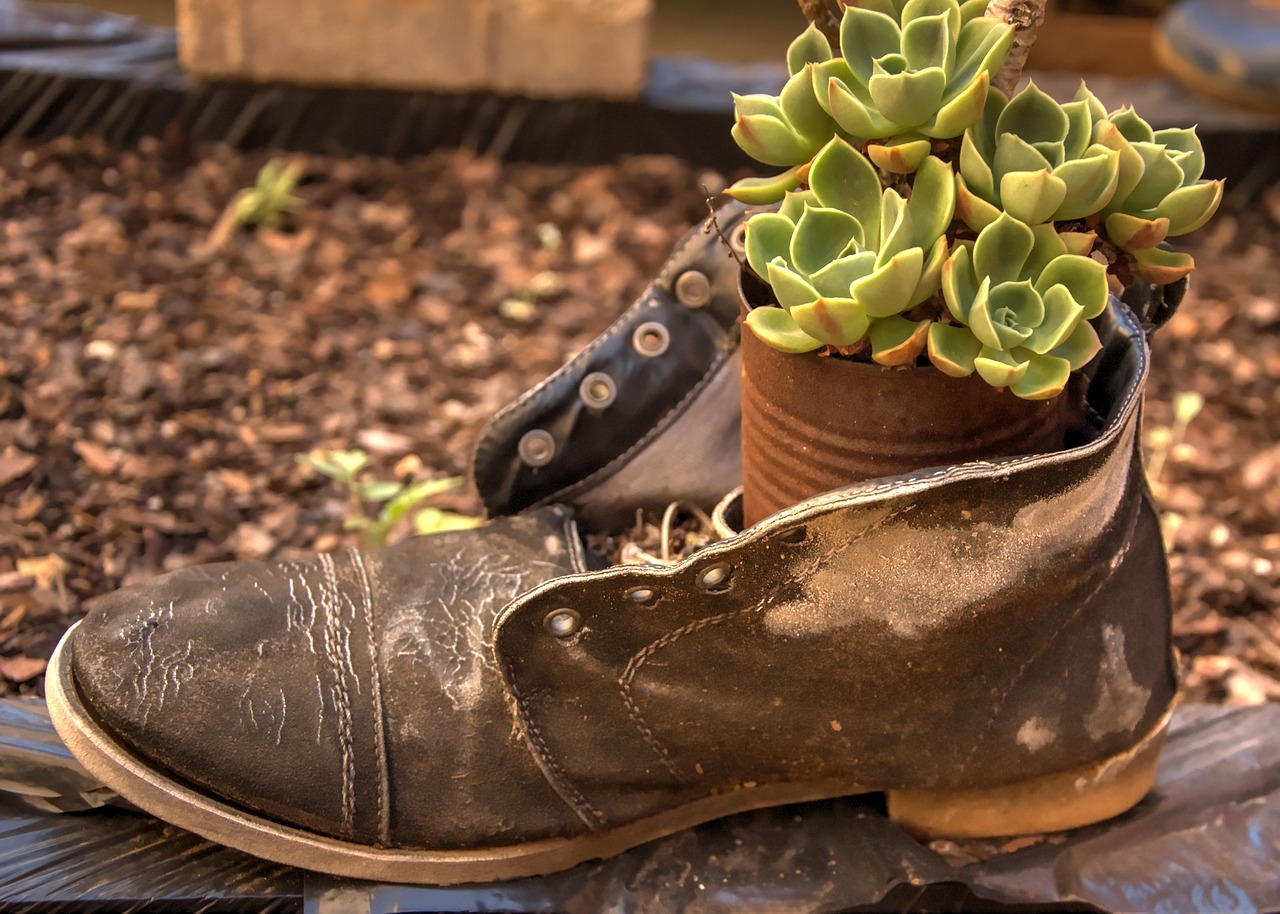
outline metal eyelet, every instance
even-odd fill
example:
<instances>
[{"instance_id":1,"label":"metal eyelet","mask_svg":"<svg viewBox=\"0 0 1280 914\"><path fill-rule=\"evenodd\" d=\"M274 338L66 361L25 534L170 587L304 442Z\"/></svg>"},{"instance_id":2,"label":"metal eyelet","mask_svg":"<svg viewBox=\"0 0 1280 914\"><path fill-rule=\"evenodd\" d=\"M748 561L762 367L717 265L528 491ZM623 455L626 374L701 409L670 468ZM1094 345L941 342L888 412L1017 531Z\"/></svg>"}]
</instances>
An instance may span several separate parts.
<instances>
[{"instance_id":1,"label":"metal eyelet","mask_svg":"<svg viewBox=\"0 0 1280 914\"><path fill-rule=\"evenodd\" d=\"M732 250L740 257L745 256L745 243L746 223L744 222L736 226L731 232L729 238L729 243Z\"/></svg>"},{"instance_id":2,"label":"metal eyelet","mask_svg":"<svg viewBox=\"0 0 1280 914\"><path fill-rule=\"evenodd\" d=\"M670 333L665 325L656 321L650 321L639 325L635 330L632 337L632 345L636 352L645 357L651 358L660 356L666 352L670 344Z\"/></svg>"},{"instance_id":3,"label":"metal eyelet","mask_svg":"<svg viewBox=\"0 0 1280 914\"><path fill-rule=\"evenodd\" d=\"M627 596L631 602L637 605L647 607L655 604L658 598L655 590L648 587L634 587L627 591Z\"/></svg>"},{"instance_id":4,"label":"metal eyelet","mask_svg":"<svg viewBox=\"0 0 1280 914\"><path fill-rule=\"evenodd\" d=\"M784 544L793 545L801 543L807 540L808 536L808 531L806 527L802 526L798 526L786 531L779 536L779 540Z\"/></svg>"},{"instance_id":5,"label":"metal eyelet","mask_svg":"<svg viewBox=\"0 0 1280 914\"><path fill-rule=\"evenodd\" d=\"M543 622L545 630L557 638L566 638L575 634L581 629L582 617L577 611L569 608L559 608L547 614Z\"/></svg>"},{"instance_id":6,"label":"metal eyelet","mask_svg":"<svg viewBox=\"0 0 1280 914\"><path fill-rule=\"evenodd\" d=\"M551 462L556 452L556 444L552 435L544 429L534 429L524 434L519 441L517 450L520 458L525 464L531 467L541 467Z\"/></svg>"},{"instance_id":7,"label":"metal eyelet","mask_svg":"<svg viewBox=\"0 0 1280 914\"><path fill-rule=\"evenodd\" d=\"M698 573L697 580L698 586L704 591L710 593L720 593L728 591L732 585L732 568L728 563L720 562L709 565Z\"/></svg>"},{"instance_id":8,"label":"metal eyelet","mask_svg":"<svg viewBox=\"0 0 1280 914\"><path fill-rule=\"evenodd\" d=\"M677 300L686 307L693 309L702 308L710 302L712 295L712 285L708 275L696 270L688 270L681 274L676 280L674 288Z\"/></svg>"},{"instance_id":9,"label":"metal eyelet","mask_svg":"<svg viewBox=\"0 0 1280 914\"><path fill-rule=\"evenodd\" d=\"M603 372L592 372L584 377L579 386L579 395L584 404L590 409L597 410L603 410L612 404L617 396L617 386L613 379L607 374Z\"/></svg>"}]
</instances>

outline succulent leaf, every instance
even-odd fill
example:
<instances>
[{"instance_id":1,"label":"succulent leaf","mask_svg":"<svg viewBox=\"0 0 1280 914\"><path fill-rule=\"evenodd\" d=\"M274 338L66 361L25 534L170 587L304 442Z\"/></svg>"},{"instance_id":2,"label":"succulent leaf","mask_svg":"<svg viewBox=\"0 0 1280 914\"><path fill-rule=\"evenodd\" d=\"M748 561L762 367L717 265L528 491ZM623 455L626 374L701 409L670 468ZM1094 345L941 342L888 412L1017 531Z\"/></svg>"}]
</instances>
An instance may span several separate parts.
<instances>
[{"instance_id":1,"label":"succulent leaf","mask_svg":"<svg viewBox=\"0 0 1280 914\"><path fill-rule=\"evenodd\" d=\"M873 359L876 363L889 367L912 365L924 350L927 343L929 328L932 322L928 320L911 321L896 315L873 322L869 332Z\"/></svg>"},{"instance_id":2,"label":"succulent leaf","mask_svg":"<svg viewBox=\"0 0 1280 914\"><path fill-rule=\"evenodd\" d=\"M767 278L782 309L789 310L799 305L811 303L819 297L817 290L803 277L788 269L779 257L768 265Z\"/></svg>"},{"instance_id":3,"label":"succulent leaf","mask_svg":"<svg viewBox=\"0 0 1280 914\"><path fill-rule=\"evenodd\" d=\"M955 10L956 25L951 24L951 10L946 3L942 3L940 14L917 16L903 26L901 43L902 53L909 67L917 72L935 68L945 74L954 70L956 49L952 36L958 29L958 9Z\"/></svg>"},{"instance_id":4,"label":"succulent leaf","mask_svg":"<svg viewBox=\"0 0 1280 914\"><path fill-rule=\"evenodd\" d=\"M883 266L891 258L913 246L915 233L912 217L906 201L892 188L887 188L882 195L881 220L881 236L878 246L877 266Z\"/></svg>"},{"instance_id":5,"label":"succulent leaf","mask_svg":"<svg viewBox=\"0 0 1280 914\"><path fill-rule=\"evenodd\" d=\"M1093 124L1088 103L1084 100L1077 100L1062 105L1061 110L1068 120L1067 134L1063 142L1064 162L1083 157L1088 147L1092 144Z\"/></svg>"},{"instance_id":6,"label":"succulent leaf","mask_svg":"<svg viewBox=\"0 0 1280 914\"><path fill-rule=\"evenodd\" d=\"M833 78L829 82L828 103L828 110L839 127L854 136L872 138L889 136L895 132L894 125L867 104L857 98L851 86L839 78Z\"/></svg>"},{"instance_id":7,"label":"succulent leaf","mask_svg":"<svg viewBox=\"0 0 1280 914\"><path fill-rule=\"evenodd\" d=\"M1166 129L1154 132L1154 142L1164 146L1173 155L1177 154L1177 160L1188 182L1199 181L1203 174L1204 166L1204 152L1194 127L1183 129Z\"/></svg>"},{"instance_id":8,"label":"succulent leaf","mask_svg":"<svg viewBox=\"0 0 1280 914\"><path fill-rule=\"evenodd\" d=\"M869 161L842 138L836 136L815 156L809 175L809 184L822 206L840 210L853 215L861 222L865 233L861 243L865 244L879 237L881 184L875 169Z\"/></svg>"},{"instance_id":9,"label":"succulent leaf","mask_svg":"<svg viewBox=\"0 0 1280 914\"><path fill-rule=\"evenodd\" d=\"M911 215L914 245L928 249L949 227L954 219L956 184L951 166L936 157L930 156L922 162L917 172L911 195L906 206Z\"/></svg>"},{"instance_id":10,"label":"succulent leaf","mask_svg":"<svg viewBox=\"0 0 1280 914\"><path fill-rule=\"evenodd\" d=\"M1201 182L1181 187L1168 194L1157 207L1155 211L1168 220L1168 236L1178 236L1193 231L1203 226L1218 208L1223 194L1223 182L1219 180Z\"/></svg>"},{"instance_id":11,"label":"succulent leaf","mask_svg":"<svg viewBox=\"0 0 1280 914\"><path fill-rule=\"evenodd\" d=\"M928 255L925 259L920 279L908 302L909 308L922 303L931 297L939 290L942 268L946 260L948 251L947 241L945 237L939 237L930 250Z\"/></svg>"},{"instance_id":12,"label":"succulent leaf","mask_svg":"<svg viewBox=\"0 0 1280 914\"><path fill-rule=\"evenodd\" d=\"M1070 126L1070 119L1061 106L1032 83L1012 97L1001 113L996 125L996 136L1011 134L1030 144L1046 142L1055 143L1064 142Z\"/></svg>"},{"instance_id":13,"label":"succulent leaf","mask_svg":"<svg viewBox=\"0 0 1280 914\"><path fill-rule=\"evenodd\" d=\"M1035 236L1030 228L1007 214L1003 213L993 223L982 231L974 245L973 266L978 276L990 277L994 284L1018 279L1035 242Z\"/></svg>"},{"instance_id":14,"label":"succulent leaf","mask_svg":"<svg viewBox=\"0 0 1280 914\"><path fill-rule=\"evenodd\" d=\"M1032 355L1027 361L1027 368L1023 374L1009 385L1013 393L1022 399L1033 400L1051 399L1062 393L1065 388L1072 368L1070 363L1065 359L1044 355Z\"/></svg>"},{"instance_id":15,"label":"succulent leaf","mask_svg":"<svg viewBox=\"0 0 1280 914\"><path fill-rule=\"evenodd\" d=\"M1006 173L1001 179L1000 196L1005 211L1014 218L1028 225L1038 225L1050 220L1066 198L1066 183L1046 168L1038 171Z\"/></svg>"},{"instance_id":16,"label":"succulent leaf","mask_svg":"<svg viewBox=\"0 0 1280 914\"><path fill-rule=\"evenodd\" d=\"M945 100L934 119L920 131L930 136L948 138L961 135L965 129L980 118L990 86L990 76L986 70L983 70L959 92Z\"/></svg>"},{"instance_id":17,"label":"succulent leaf","mask_svg":"<svg viewBox=\"0 0 1280 914\"><path fill-rule=\"evenodd\" d=\"M972 267L970 250L969 246L959 246L944 263L941 273L941 286L947 307L954 318L962 324L967 325L970 308L979 295L985 296L989 285L989 277L985 277L980 285L976 279Z\"/></svg>"},{"instance_id":18,"label":"succulent leaf","mask_svg":"<svg viewBox=\"0 0 1280 914\"><path fill-rule=\"evenodd\" d=\"M1028 371L1029 363L1026 359L1019 359L1014 354L984 346L975 361L975 370L987 383L994 387L1007 387L1017 382Z\"/></svg>"},{"instance_id":19,"label":"succulent leaf","mask_svg":"<svg viewBox=\"0 0 1280 914\"><path fill-rule=\"evenodd\" d=\"M1181 279L1189 274L1194 268L1194 259L1188 253L1171 251L1156 247L1138 250L1130 252L1135 262L1135 273L1141 278L1158 285L1164 285Z\"/></svg>"},{"instance_id":20,"label":"succulent leaf","mask_svg":"<svg viewBox=\"0 0 1280 914\"><path fill-rule=\"evenodd\" d=\"M747 260L753 271L763 279L767 279L769 264L780 258L785 266L790 264L789 251L791 239L795 231L795 225L791 219L780 214L770 213L759 213L747 221L745 228L744 243Z\"/></svg>"},{"instance_id":21,"label":"succulent leaf","mask_svg":"<svg viewBox=\"0 0 1280 914\"><path fill-rule=\"evenodd\" d=\"M918 248L911 248L896 255L870 274L854 282L851 288L851 295L861 303L870 317L886 317L898 314L907 309L920 277L924 261L923 252Z\"/></svg>"},{"instance_id":22,"label":"succulent leaf","mask_svg":"<svg viewBox=\"0 0 1280 914\"><path fill-rule=\"evenodd\" d=\"M876 166L885 171L896 174L910 174L916 172L931 152L932 143L926 138L899 138L890 142L868 144L867 155Z\"/></svg>"},{"instance_id":23,"label":"succulent leaf","mask_svg":"<svg viewBox=\"0 0 1280 914\"><path fill-rule=\"evenodd\" d=\"M949 376L956 377L965 377L974 373L974 361L981 351L982 345L967 327L934 322L929 328L927 343L928 355L932 364Z\"/></svg>"},{"instance_id":24,"label":"succulent leaf","mask_svg":"<svg viewBox=\"0 0 1280 914\"><path fill-rule=\"evenodd\" d=\"M1154 133L1149 125L1143 119L1138 116L1132 106L1127 106L1112 113L1109 119L1119 130L1124 137L1131 143L1153 143L1155 139Z\"/></svg>"},{"instance_id":25,"label":"succulent leaf","mask_svg":"<svg viewBox=\"0 0 1280 914\"><path fill-rule=\"evenodd\" d=\"M792 76L785 85L780 96L780 105L786 120L799 137L814 147L815 151L833 135L835 126L831 117L819 102L814 92L811 74L805 70Z\"/></svg>"},{"instance_id":26,"label":"succulent leaf","mask_svg":"<svg viewBox=\"0 0 1280 914\"><path fill-rule=\"evenodd\" d=\"M1133 147L1143 159L1143 171L1141 180L1124 201L1126 211L1136 212L1155 209L1167 195L1184 184L1184 174L1180 166L1169 156L1164 148L1153 143L1134 143Z\"/></svg>"},{"instance_id":27,"label":"succulent leaf","mask_svg":"<svg viewBox=\"0 0 1280 914\"><path fill-rule=\"evenodd\" d=\"M970 228L979 232L995 221L1001 213L1000 209L981 197L971 192L962 174L956 174L957 189L956 208L955 216Z\"/></svg>"},{"instance_id":28,"label":"succulent leaf","mask_svg":"<svg viewBox=\"0 0 1280 914\"><path fill-rule=\"evenodd\" d=\"M817 271L840 257L853 246L859 243L863 234L863 227L855 217L841 210L824 207L808 207L796 224L790 245L790 263L801 273L807 275Z\"/></svg>"},{"instance_id":29,"label":"succulent leaf","mask_svg":"<svg viewBox=\"0 0 1280 914\"><path fill-rule=\"evenodd\" d=\"M833 80L843 83L846 87L857 83L848 64L842 57L835 57L828 61L813 66L809 71L813 85L815 97L828 113L832 113L830 103L830 87Z\"/></svg>"},{"instance_id":30,"label":"succulent leaf","mask_svg":"<svg viewBox=\"0 0 1280 914\"><path fill-rule=\"evenodd\" d=\"M1068 252L1063 238L1054 229L1053 225L1041 225L1032 227L1034 239L1032 250L1023 266L1021 275L1025 278L1039 277L1052 260Z\"/></svg>"},{"instance_id":31,"label":"succulent leaf","mask_svg":"<svg viewBox=\"0 0 1280 914\"><path fill-rule=\"evenodd\" d=\"M884 56L901 53L902 37L901 29L895 18L884 13L854 6L846 8L841 22L840 37L841 55L850 68L858 84L865 86L873 74L875 61Z\"/></svg>"},{"instance_id":32,"label":"succulent leaf","mask_svg":"<svg viewBox=\"0 0 1280 914\"><path fill-rule=\"evenodd\" d=\"M1103 347L1094 326L1086 321L1081 321L1064 343L1057 347L1049 354L1068 361L1072 370L1077 370L1086 366Z\"/></svg>"},{"instance_id":33,"label":"succulent leaf","mask_svg":"<svg viewBox=\"0 0 1280 914\"><path fill-rule=\"evenodd\" d=\"M850 346L865 337L870 321L861 303L850 298L820 298L815 301L792 309L791 315L797 326L810 336L825 344L836 346Z\"/></svg>"},{"instance_id":34,"label":"succulent leaf","mask_svg":"<svg viewBox=\"0 0 1280 914\"><path fill-rule=\"evenodd\" d=\"M811 337L802 331L788 312L782 308L760 307L752 310L747 314L745 322L760 339L772 347L781 351L796 354L810 352L823 346L822 342Z\"/></svg>"},{"instance_id":35,"label":"succulent leaf","mask_svg":"<svg viewBox=\"0 0 1280 914\"><path fill-rule=\"evenodd\" d=\"M1042 296L1044 312L1044 318L1033 331L1024 346L1036 354L1045 354L1062 344L1084 317L1084 308L1076 302L1066 285L1057 284L1051 286Z\"/></svg>"},{"instance_id":36,"label":"succulent leaf","mask_svg":"<svg viewBox=\"0 0 1280 914\"><path fill-rule=\"evenodd\" d=\"M1062 202L1053 215L1054 221L1069 221L1082 219L1101 210L1114 194L1119 175L1117 152L1096 145L1087 153L1066 162L1056 168L1053 174L1064 181L1066 193Z\"/></svg>"},{"instance_id":37,"label":"succulent leaf","mask_svg":"<svg viewBox=\"0 0 1280 914\"><path fill-rule=\"evenodd\" d=\"M1042 295L1048 295L1054 287L1060 285L1069 291L1074 301L1082 307L1084 319L1091 319L1099 315L1105 309L1108 296L1106 269L1102 264L1087 257L1066 254L1052 260L1038 276L1034 283L1035 289Z\"/></svg>"},{"instance_id":38,"label":"succulent leaf","mask_svg":"<svg viewBox=\"0 0 1280 914\"><path fill-rule=\"evenodd\" d=\"M777 175L764 177L749 177L738 180L724 192L740 202L750 205L764 205L782 200L786 193L799 187L801 182L798 174L801 166L795 166Z\"/></svg>"},{"instance_id":39,"label":"succulent leaf","mask_svg":"<svg viewBox=\"0 0 1280 914\"><path fill-rule=\"evenodd\" d=\"M875 72L867 83L871 99L884 117L894 124L917 125L927 123L940 108L946 85L946 74L939 66L913 72L907 68L907 60L900 55L890 55L874 62Z\"/></svg>"},{"instance_id":40,"label":"succulent leaf","mask_svg":"<svg viewBox=\"0 0 1280 914\"><path fill-rule=\"evenodd\" d=\"M807 207L819 207L823 205L812 190L809 190L790 192L785 195L781 205L778 210L778 214L784 216L792 222L793 226L803 214Z\"/></svg>"},{"instance_id":41,"label":"succulent leaf","mask_svg":"<svg viewBox=\"0 0 1280 914\"><path fill-rule=\"evenodd\" d=\"M1168 234L1170 224L1168 218L1146 219L1121 212L1116 212L1107 217L1105 221L1108 237L1118 246L1127 250L1135 250L1154 247L1164 241Z\"/></svg>"},{"instance_id":42,"label":"succulent leaf","mask_svg":"<svg viewBox=\"0 0 1280 914\"><path fill-rule=\"evenodd\" d=\"M807 64L816 64L826 62L832 58L832 50L826 37L812 22L790 45L787 52L788 70L793 76L804 70Z\"/></svg>"},{"instance_id":43,"label":"succulent leaf","mask_svg":"<svg viewBox=\"0 0 1280 914\"><path fill-rule=\"evenodd\" d=\"M811 283L821 296L832 298L849 297L854 282L870 274L875 268L876 254L871 251L864 251L859 253L846 256L834 261L809 277Z\"/></svg>"},{"instance_id":44,"label":"succulent leaf","mask_svg":"<svg viewBox=\"0 0 1280 914\"><path fill-rule=\"evenodd\" d=\"M761 114L738 117L731 131L734 140L747 153L764 164L779 166L789 166L807 162L815 150L797 135L794 130L777 117Z\"/></svg>"},{"instance_id":45,"label":"succulent leaf","mask_svg":"<svg viewBox=\"0 0 1280 914\"><path fill-rule=\"evenodd\" d=\"M1097 240L1097 234L1093 232L1062 232L1057 234L1067 248L1065 252L1080 256L1088 256L1092 251Z\"/></svg>"}]
</instances>

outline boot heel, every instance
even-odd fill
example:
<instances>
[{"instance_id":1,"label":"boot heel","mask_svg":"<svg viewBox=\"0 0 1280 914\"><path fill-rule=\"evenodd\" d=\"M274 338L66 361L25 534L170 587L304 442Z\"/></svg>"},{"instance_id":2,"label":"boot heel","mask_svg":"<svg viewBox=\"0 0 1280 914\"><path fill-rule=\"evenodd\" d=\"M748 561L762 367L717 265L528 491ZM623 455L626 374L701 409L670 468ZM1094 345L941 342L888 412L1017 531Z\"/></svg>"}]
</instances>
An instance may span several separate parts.
<instances>
[{"instance_id":1,"label":"boot heel","mask_svg":"<svg viewBox=\"0 0 1280 914\"><path fill-rule=\"evenodd\" d=\"M1120 814L1137 804L1154 785L1158 756L1166 735L1167 720L1133 749L1106 761L1001 787L965 790L887 790L888 816L907 829L930 837L979 838L1059 831L1096 823Z\"/></svg>"}]
</instances>

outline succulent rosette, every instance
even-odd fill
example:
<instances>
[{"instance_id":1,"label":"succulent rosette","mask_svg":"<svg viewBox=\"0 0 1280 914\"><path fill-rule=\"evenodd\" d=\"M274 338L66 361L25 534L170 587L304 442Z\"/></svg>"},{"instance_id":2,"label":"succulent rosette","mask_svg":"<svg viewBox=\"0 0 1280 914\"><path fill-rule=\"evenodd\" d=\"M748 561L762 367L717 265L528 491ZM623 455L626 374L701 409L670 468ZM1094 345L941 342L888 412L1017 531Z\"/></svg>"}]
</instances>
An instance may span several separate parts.
<instances>
[{"instance_id":1,"label":"succulent rosette","mask_svg":"<svg viewBox=\"0 0 1280 914\"><path fill-rule=\"evenodd\" d=\"M1071 250L1050 224L1031 227L1004 213L982 230L974 243L959 245L944 265L941 283L947 309L956 324L935 323L928 330L928 353L933 364L945 373L961 378L977 372L992 387L1006 387L1023 399L1049 399L1063 392L1071 371L1085 366L1100 349L1100 340L1089 320L1101 314L1108 303L1108 285L1104 265Z\"/></svg>"},{"instance_id":2,"label":"succulent rosette","mask_svg":"<svg viewBox=\"0 0 1280 914\"><path fill-rule=\"evenodd\" d=\"M924 348L930 320L913 321L901 316L936 293L948 247L944 235L954 213L954 179L950 166L931 156L920 165L910 200L893 189L882 189L875 167L846 141L836 136L815 158L808 175L809 190L788 193L778 212L757 214L747 221L745 242L747 258L752 269L771 286L780 307L757 307L747 315L747 324L763 341L785 352L806 352L825 346L840 348L870 346L873 360L885 365L910 364Z\"/></svg>"},{"instance_id":3,"label":"succulent rosette","mask_svg":"<svg viewBox=\"0 0 1280 914\"><path fill-rule=\"evenodd\" d=\"M1032 83L1009 100L998 89L989 92L981 120L966 131L961 146L956 215L976 232L982 230L1003 212L1028 225L1083 219L1101 211L1115 194L1120 172L1120 152L1094 141L1094 126L1088 101L1083 98L1061 106Z\"/></svg>"},{"instance_id":4,"label":"succulent rosette","mask_svg":"<svg viewBox=\"0 0 1280 914\"><path fill-rule=\"evenodd\" d=\"M1119 158L1119 179L1115 192L1101 212L1108 239L1132 256L1136 275L1156 283L1170 283L1187 275L1195 266L1191 255L1158 247L1168 237L1182 235L1203 226L1221 203L1223 181L1201 180L1205 155L1194 128L1154 130L1128 106L1106 115L1099 101L1089 96L1086 101L1094 121L1094 141L1117 151Z\"/></svg>"},{"instance_id":5,"label":"succulent rosette","mask_svg":"<svg viewBox=\"0 0 1280 914\"><path fill-rule=\"evenodd\" d=\"M811 66L817 100L846 134L871 141L866 152L885 171L910 174L930 155L931 139L957 137L981 116L993 73L1001 66L1013 42L1013 27L993 19L973 15L974 6L951 0L908 0L903 6L889 0L881 3L846 7L840 29L841 56Z\"/></svg>"},{"instance_id":6,"label":"succulent rosette","mask_svg":"<svg viewBox=\"0 0 1280 914\"><path fill-rule=\"evenodd\" d=\"M766 203L779 201L785 192L800 186L800 172L837 132L836 124L816 98L812 73L814 65L831 59L831 49L826 37L812 25L794 40L788 50L788 64L791 74L779 97L762 94L734 95L735 122L731 132L735 141L745 152L764 164L791 167L779 175L741 180L731 190L732 195L748 203Z\"/></svg>"}]
</instances>

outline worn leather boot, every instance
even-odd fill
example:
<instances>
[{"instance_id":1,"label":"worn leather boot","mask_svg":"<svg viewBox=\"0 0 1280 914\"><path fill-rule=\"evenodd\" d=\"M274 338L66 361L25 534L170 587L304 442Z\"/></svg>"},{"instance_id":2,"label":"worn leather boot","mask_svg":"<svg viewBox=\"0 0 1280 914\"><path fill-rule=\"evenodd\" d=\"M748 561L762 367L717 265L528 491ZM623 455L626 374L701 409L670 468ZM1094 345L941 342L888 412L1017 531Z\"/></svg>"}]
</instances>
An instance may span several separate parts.
<instances>
[{"instance_id":1,"label":"worn leather boot","mask_svg":"<svg viewBox=\"0 0 1280 914\"><path fill-rule=\"evenodd\" d=\"M882 790L896 819L938 835L989 835L1062 829L1128 810L1148 790L1175 689L1167 575L1159 531L1138 458L1138 414L1149 357L1143 329L1125 306L1115 305L1088 395L1094 434L1067 452L933 469L827 493L736 533L732 497L717 512L728 537L674 566L588 567L571 508L543 506L475 530L413 539L382 551L325 556L303 563L238 562L183 570L108 596L64 639L50 666L47 698L59 732L85 767L142 808L210 839L285 863L363 878L431 883L491 880L556 871L720 816L770 805Z\"/></svg>"}]
</instances>

